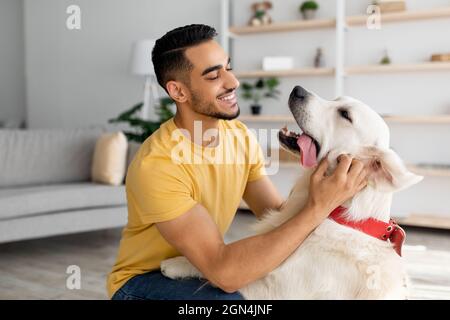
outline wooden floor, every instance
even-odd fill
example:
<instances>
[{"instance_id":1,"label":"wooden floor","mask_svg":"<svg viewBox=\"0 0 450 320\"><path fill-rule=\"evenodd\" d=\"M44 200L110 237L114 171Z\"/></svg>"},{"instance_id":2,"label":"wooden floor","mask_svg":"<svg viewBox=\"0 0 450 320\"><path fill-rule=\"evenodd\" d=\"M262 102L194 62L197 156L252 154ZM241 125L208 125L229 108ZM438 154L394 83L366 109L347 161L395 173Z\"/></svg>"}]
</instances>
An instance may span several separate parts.
<instances>
[{"instance_id":1,"label":"wooden floor","mask_svg":"<svg viewBox=\"0 0 450 320\"><path fill-rule=\"evenodd\" d=\"M105 279L114 261L120 239L121 230L117 229L109 230L35 240L25 241L0 245L0 299L106 299ZM411 299L450 299L450 231L445 231L410 228L407 232L408 237L405 255L409 275L411 279ZM227 235L227 241L232 241L243 237L248 234L247 226L255 220L250 214L242 213L237 216L230 231ZM81 270L81 290L70 290L66 288L66 268L71 265L78 265Z\"/></svg>"}]
</instances>

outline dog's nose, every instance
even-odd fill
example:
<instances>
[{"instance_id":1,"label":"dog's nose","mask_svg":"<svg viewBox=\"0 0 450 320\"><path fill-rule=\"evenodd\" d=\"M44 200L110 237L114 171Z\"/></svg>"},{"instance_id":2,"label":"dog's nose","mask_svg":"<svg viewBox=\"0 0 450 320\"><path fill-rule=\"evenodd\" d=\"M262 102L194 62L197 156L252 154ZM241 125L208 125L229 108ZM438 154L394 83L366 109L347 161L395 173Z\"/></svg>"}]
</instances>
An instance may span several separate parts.
<instances>
[{"instance_id":1,"label":"dog's nose","mask_svg":"<svg viewBox=\"0 0 450 320\"><path fill-rule=\"evenodd\" d=\"M297 86L293 89L292 94L292 95L298 99L304 100L307 95L308 95L308 91L304 89L304 88L300 86Z\"/></svg>"}]
</instances>

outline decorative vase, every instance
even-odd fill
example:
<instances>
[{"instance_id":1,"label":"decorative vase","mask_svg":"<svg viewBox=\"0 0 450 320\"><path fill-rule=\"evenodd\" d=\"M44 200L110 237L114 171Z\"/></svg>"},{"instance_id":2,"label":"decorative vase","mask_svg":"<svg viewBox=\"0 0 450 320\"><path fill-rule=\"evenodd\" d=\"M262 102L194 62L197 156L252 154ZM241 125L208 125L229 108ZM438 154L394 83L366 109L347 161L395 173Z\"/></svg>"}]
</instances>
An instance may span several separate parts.
<instances>
[{"instance_id":1,"label":"decorative vase","mask_svg":"<svg viewBox=\"0 0 450 320\"><path fill-rule=\"evenodd\" d=\"M308 9L301 11L304 19L307 20L311 20L315 18L316 14L316 10Z\"/></svg>"},{"instance_id":2,"label":"decorative vase","mask_svg":"<svg viewBox=\"0 0 450 320\"><path fill-rule=\"evenodd\" d=\"M251 114L254 115L259 115L261 112L261 107L262 109L261 105L251 105Z\"/></svg>"}]
</instances>

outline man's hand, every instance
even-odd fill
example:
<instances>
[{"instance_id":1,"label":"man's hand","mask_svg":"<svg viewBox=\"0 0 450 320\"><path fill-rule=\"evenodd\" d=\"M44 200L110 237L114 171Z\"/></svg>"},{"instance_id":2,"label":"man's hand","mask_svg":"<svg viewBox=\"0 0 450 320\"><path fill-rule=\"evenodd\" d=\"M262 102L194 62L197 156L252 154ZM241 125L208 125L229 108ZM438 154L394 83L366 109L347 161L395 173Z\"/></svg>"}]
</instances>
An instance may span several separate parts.
<instances>
[{"instance_id":1,"label":"man's hand","mask_svg":"<svg viewBox=\"0 0 450 320\"><path fill-rule=\"evenodd\" d=\"M310 184L309 197L307 207L316 208L312 212L316 212L318 221L322 221L336 208L352 197L367 185L367 173L361 161L354 159L347 155L340 155L338 159L338 165L333 174L329 176L325 176L329 164L326 157L323 159L311 177Z\"/></svg>"}]
</instances>

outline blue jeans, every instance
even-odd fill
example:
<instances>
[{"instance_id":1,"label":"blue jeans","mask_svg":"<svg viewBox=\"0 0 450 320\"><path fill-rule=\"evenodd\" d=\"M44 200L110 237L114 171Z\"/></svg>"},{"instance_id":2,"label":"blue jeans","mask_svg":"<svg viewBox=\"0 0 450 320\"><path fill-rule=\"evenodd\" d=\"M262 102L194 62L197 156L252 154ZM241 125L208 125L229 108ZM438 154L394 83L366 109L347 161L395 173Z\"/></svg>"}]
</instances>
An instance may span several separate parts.
<instances>
[{"instance_id":1,"label":"blue jeans","mask_svg":"<svg viewBox=\"0 0 450 320\"><path fill-rule=\"evenodd\" d=\"M160 270L156 270L150 272L135 276L129 280L113 295L112 300L244 300L243 296L238 292L232 293L228 293L207 283L207 280L201 279L192 279L194 278L174 280L166 277L161 274Z\"/></svg>"}]
</instances>

